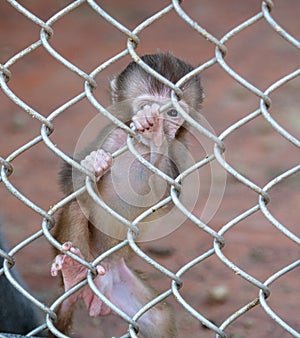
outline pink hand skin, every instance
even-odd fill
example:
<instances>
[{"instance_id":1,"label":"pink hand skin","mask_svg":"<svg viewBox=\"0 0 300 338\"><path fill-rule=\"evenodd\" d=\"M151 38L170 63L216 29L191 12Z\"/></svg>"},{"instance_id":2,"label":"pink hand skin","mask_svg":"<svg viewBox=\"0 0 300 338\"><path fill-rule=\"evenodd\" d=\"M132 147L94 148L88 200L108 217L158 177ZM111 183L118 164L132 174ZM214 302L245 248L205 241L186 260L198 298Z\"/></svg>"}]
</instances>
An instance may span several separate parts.
<instances>
[{"instance_id":1,"label":"pink hand skin","mask_svg":"<svg viewBox=\"0 0 300 338\"><path fill-rule=\"evenodd\" d=\"M102 149L100 149L96 151L92 151L85 159L81 161L81 165L87 169L94 173L97 178L98 182L101 177L112 165L112 157L110 153L106 152Z\"/></svg>"},{"instance_id":2,"label":"pink hand skin","mask_svg":"<svg viewBox=\"0 0 300 338\"><path fill-rule=\"evenodd\" d=\"M131 118L137 130L144 138L149 141L144 142L148 145L150 145L152 140L155 147L160 148L163 142L163 134L164 136L163 127L163 117L159 115L159 110L160 106L156 102L151 105L147 104L143 105L141 109Z\"/></svg>"}]
</instances>

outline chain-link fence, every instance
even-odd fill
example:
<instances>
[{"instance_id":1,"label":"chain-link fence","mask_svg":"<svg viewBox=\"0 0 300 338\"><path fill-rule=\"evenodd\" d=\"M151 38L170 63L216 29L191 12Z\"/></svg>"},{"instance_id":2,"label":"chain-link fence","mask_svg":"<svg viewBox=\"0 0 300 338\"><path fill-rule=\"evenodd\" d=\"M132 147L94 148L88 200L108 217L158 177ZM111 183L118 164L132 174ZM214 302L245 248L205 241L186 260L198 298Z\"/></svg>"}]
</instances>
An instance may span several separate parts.
<instances>
[{"instance_id":1,"label":"chain-link fence","mask_svg":"<svg viewBox=\"0 0 300 338\"><path fill-rule=\"evenodd\" d=\"M57 213L85 189L92 190L92 176L86 180L86 185L63 199L55 185L59 162L66 162L87 173L72 157L78 141L84 132L90 138L91 126L110 120L128 133L127 147L121 150L138 156L133 142L137 132L118 121L108 112L107 81L132 60L144 67L140 58L142 54L173 49L174 55L194 64L196 68L173 87L172 101L175 106L182 86L188 78L200 75L206 96L202 110L203 119L196 121L183 112L184 117L193 131L190 144L196 162L174 180L164 176L142 158L143 164L168 181L170 185L169 195L154 207L158 210L170 201L187 221L164 238L137 246L133 229L154 209L144 213L132 222L122 218L129 231L121 243L85 265L91 271L81 285L95 286L91 272L102 259L117 252L122 246L129 246L134 253L137 267L149 273L145 283L157 287L159 293L131 317L114 306L115 316L98 318L99 326L93 321L85 326L83 317L87 316L84 308L75 323L82 336L112 336L139 337L139 318L156 306L169 301L174 309L178 337L300 337L299 306L299 237L297 228L299 197L299 139L299 106L298 100L299 84L298 51L300 44L296 38L300 6L297 1L246 1L241 4L237 1L154 1L150 3L137 1L107 2L88 0L43 2L7 0L0 8L2 46L0 83L2 91L1 116L1 197L2 227L13 249L2 248L0 255L4 260L1 272L13 286L16 294L22 294L43 313L42 325L28 332L27 336L40 336L46 328L59 337L66 337L55 328L56 313L59 306L76 288L56 297L59 291L54 279L49 282L51 260L50 247L63 248L53 237L52 231ZM178 186L195 173L200 176L199 194L192 210L182 203L177 193ZM11 272L14 262L28 282L30 291ZM15 306L13 300L8 305L0 301L2 308ZM95 123L92 117L101 114L100 123ZM108 299L100 295L104 303L111 306ZM0 290L2 299L8 290ZM104 205L113 214L112 206ZM8 321L18 320L11 316Z\"/></svg>"}]
</instances>

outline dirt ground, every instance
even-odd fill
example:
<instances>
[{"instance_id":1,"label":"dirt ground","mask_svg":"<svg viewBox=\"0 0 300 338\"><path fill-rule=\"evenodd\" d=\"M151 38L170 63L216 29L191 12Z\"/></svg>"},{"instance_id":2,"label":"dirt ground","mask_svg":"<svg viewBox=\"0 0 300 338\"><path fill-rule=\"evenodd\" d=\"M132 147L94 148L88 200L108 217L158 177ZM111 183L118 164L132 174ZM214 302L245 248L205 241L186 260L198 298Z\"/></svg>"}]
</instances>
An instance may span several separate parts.
<instances>
[{"instance_id":1,"label":"dirt ground","mask_svg":"<svg viewBox=\"0 0 300 338\"><path fill-rule=\"evenodd\" d=\"M226 161L260 187L264 187L272 179L299 163L299 149L281 136L260 116L237 130L225 139ZM245 271L262 282L284 267L299 259L299 246L276 229L261 213L257 211L224 234L226 243L222 253ZM299 51L272 30L264 19L235 36L227 45L228 51L225 60L235 71L261 90L266 90L271 84L299 67ZM225 319L258 296L258 289L232 271L214 255L189 270L182 276L183 286L180 291L184 299L197 311L217 325L221 325ZM52 46L74 64L88 73L100 64L126 47L126 37L103 20L85 4L59 20L53 25L54 35L49 41ZM46 116L83 90L83 80L61 65L42 48L38 49L17 61L10 69L12 76L8 84L10 89L37 111ZM221 69L218 64L201 73L205 96L202 113L218 136L234 123L259 107L259 98L240 85ZM15 170L10 179L13 185L37 205L46 210L60 200L63 196L57 183L57 173L62 161L42 143L40 143L13 160ZM139 55L170 50L177 56L196 66L214 57L215 46L207 41L171 12L163 18L140 33L141 42L136 51ZM175 272L188 262L213 247L213 239L189 220L165 238L144 243L141 248L162 265ZM260 11L261 1L186 0L182 6L201 26L219 39L233 28ZM61 290L56 279L50 276L51 246L45 238L40 238L16 254L16 265L32 293L45 304L50 305ZM32 118L0 92L0 156L5 158L24 144L40 134L40 122ZM3 1L0 6L0 63L4 64L16 53L39 39L40 28ZM0 215L3 229L10 245L14 246L41 228L42 217L17 199L0 183ZM299 306L300 302L299 289L300 270L295 269L272 283L268 305L300 335ZM55 132L50 137L58 147L71 156L83 129L98 112L84 99L55 119ZM208 224L213 230L218 231L233 218L257 204L257 194L228 174L223 196L218 206ZM268 207L274 217L299 237L299 175L294 175L269 190L271 200ZM225 331L229 338L278 338L291 337L258 305L232 323ZM270 111L275 120L297 138L300 130L299 109L300 80L296 78L271 94L272 104ZM168 1L111 0L98 2L109 13L130 29L167 5ZM73 337L106 337L119 336L127 330L124 323L116 317L90 319L83 306L76 315ZM299 40L299 22L300 4L298 0L276 0L272 16L284 28ZM174 308L179 337L215 337L214 333L205 327L172 298L170 302ZM129 62L130 58L126 57L97 76L98 86L94 94L105 106L109 105L108 81ZM46 20L70 2L29 0L20 2L42 19ZM136 257L133 264L146 273L152 285L161 290L169 288L170 281ZM201 190L194 212L198 217L202 214L209 190L207 174L204 169L201 178ZM218 166L215 185L221 189L222 168ZM219 286L224 293L220 300L215 293ZM191 140L191 150L197 157L197 148Z\"/></svg>"}]
</instances>

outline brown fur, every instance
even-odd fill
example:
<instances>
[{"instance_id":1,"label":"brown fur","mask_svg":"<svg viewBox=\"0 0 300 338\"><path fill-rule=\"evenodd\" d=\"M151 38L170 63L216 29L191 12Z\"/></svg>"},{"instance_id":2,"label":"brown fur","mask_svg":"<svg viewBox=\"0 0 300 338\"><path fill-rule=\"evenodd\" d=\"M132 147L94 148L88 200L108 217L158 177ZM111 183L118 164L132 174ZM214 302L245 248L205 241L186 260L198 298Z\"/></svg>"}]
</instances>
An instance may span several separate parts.
<instances>
[{"instance_id":1,"label":"brown fur","mask_svg":"<svg viewBox=\"0 0 300 338\"><path fill-rule=\"evenodd\" d=\"M93 204L86 194L81 199L83 203L80 207L77 201L71 202L63 208L57 220L57 224L54 230L54 236L61 243L71 241L75 247L79 248L86 260L91 261L97 256L119 242L100 232L92 223L92 211L87 218L82 212L82 206L93 209ZM112 81L112 100L114 104L131 100L145 94L156 96L170 97L171 90L146 72L137 63L131 62L123 72ZM145 55L141 59L156 71L174 83L194 69L192 66L178 59L169 53L159 53L152 55ZM111 153L121 146L116 139L116 134L122 140L123 131L109 127L82 153L75 159L80 161L86 157L92 150L96 150L100 147ZM144 337L176 337L176 331L172 317L172 311L160 303L155 309L151 310L152 314L158 311L163 326L161 335L158 327L155 332L146 330ZM192 114L199 111L203 95L199 77L194 77L186 83L183 89L183 99L187 105L193 107ZM80 173L72 170L66 163L61 171L61 185L65 194L69 194L74 190L73 185L75 179L75 188L83 185L85 177ZM172 145L172 140L168 140L169 144L168 155L170 159L159 164L168 175L175 178L178 174L177 163L184 161L184 154L176 152ZM71 324L74 306L69 309L64 315L59 309L57 326L63 332L68 332ZM143 286L145 290L144 294L151 294L153 298L157 294L136 272L130 271L136 276L133 282ZM105 194L110 183L109 176L103 176L98 183L98 187ZM129 248L111 257L112 267L121 256L129 257ZM114 207L118 212L129 207L120 201L116 201ZM181 126L177 136L184 144L185 134ZM140 211L129 208L125 213L131 214L132 220L136 217L135 213ZM132 107L129 103L123 106L126 113L130 112L132 118ZM124 121L128 122L127 114ZM143 190L144 183L140 183ZM149 174L145 173L146 180ZM103 180L107 183L102 184Z\"/></svg>"}]
</instances>

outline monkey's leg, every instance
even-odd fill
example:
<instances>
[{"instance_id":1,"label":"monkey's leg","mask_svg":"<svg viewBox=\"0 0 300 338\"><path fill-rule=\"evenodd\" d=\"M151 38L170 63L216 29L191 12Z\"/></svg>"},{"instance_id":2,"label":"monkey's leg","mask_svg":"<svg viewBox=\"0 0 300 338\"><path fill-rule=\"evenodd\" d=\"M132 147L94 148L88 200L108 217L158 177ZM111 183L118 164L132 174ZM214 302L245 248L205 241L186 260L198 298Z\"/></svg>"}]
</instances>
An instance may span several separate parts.
<instances>
[{"instance_id":1,"label":"monkey's leg","mask_svg":"<svg viewBox=\"0 0 300 338\"><path fill-rule=\"evenodd\" d=\"M136 313L149 301L155 297L154 291L134 272L127 266L123 258L118 257L105 263L105 269L99 265L96 267L98 274L94 280L95 285L102 294L117 307L131 317ZM57 329L64 328L63 322L69 322L69 314L73 311L74 303L77 299L82 298L86 305L89 311L89 315L94 317L112 314L112 310L101 301L93 292L87 284L74 295L68 298L62 305L59 311ZM170 315L166 309L159 306L145 313L138 321L143 337L160 337L168 337L170 319ZM51 269L53 275L57 275L57 271L61 270L63 277L66 291L77 283L82 279L86 277L87 269L75 261L67 255L58 255ZM70 241L63 246L83 258L78 248L72 247Z\"/></svg>"},{"instance_id":2,"label":"monkey's leg","mask_svg":"<svg viewBox=\"0 0 300 338\"><path fill-rule=\"evenodd\" d=\"M64 287L65 291L67 291L80 282L87 276L87 268L83 266L79 263L66 254L61 254L56 256L54 263L52 264L51 271L52 276L57 276L59 270L61 271L63 279ZM71 305L75 303L79 298L83 299L90 311L90 315L93 316L108 314L111 311L103 305L102 307L102 303L87 286L83 288L67 299L62 305L60 310L63 314L68 312ZM67 242L62 245L63 250L68 250L82 258L84 258L79 249L73 247L71 242ZM98 276L103 276L106 272L102 265L97 265L96 268Z\"/></svg>"},{"instance_id":3,"label":"monkey's leg","mask_svg":"<svg viewBox=\"0 0 300 338\"><path fill-rule=\"evenodd\" d=\"M59 270L61 270L63 275L64 282L64 286L66 291L68 290L86 277L86 273L87 269L79 263L74 260L69 256L64 254L57 255L53 264L51 268L51 276L57 276ZM69 251L73 253L82 258L84 258L81 253L79 249L73 247L72 242L67 242L62 245L62 250ZM99 275L105 275L105 269L101 265L97 265L96 269Z\"/></svg>"}]
</instances>

